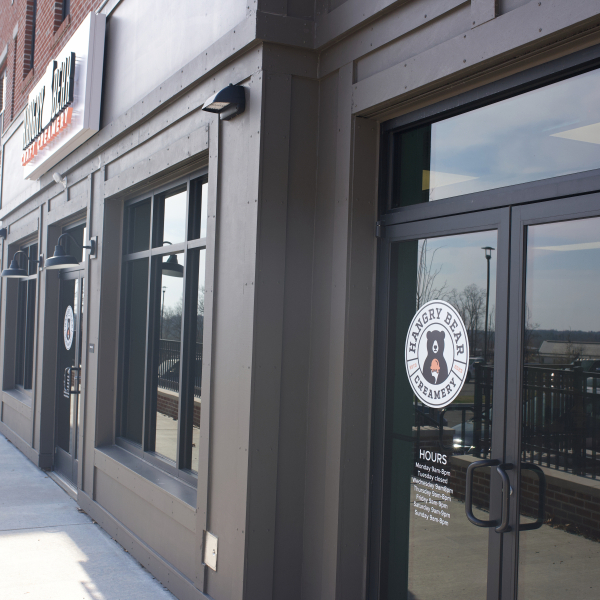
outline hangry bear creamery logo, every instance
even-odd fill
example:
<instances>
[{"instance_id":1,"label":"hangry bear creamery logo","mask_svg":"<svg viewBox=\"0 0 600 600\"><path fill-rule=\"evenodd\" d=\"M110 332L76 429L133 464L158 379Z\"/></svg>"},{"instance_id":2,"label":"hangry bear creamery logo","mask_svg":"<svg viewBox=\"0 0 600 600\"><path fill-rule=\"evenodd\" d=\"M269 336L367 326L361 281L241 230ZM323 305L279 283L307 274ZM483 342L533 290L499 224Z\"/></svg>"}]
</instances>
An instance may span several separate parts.
<instances>
[{"instance_id":1,"label":"hangry bear creamery logo","mask_svg":"<svg viewBox=\"0 0 600 600\"><path fill-rule=\"evenodd\" d=\"M420 401L429 407L440 408L447 406L456 398L463 386L467 374L469 355L469 344L465 326L459 314L454 307L445 301L435 300L427 303L418 310L411 323L407 334L405 352L406 369L412 389Z\"/></svg>"}]
</instances>

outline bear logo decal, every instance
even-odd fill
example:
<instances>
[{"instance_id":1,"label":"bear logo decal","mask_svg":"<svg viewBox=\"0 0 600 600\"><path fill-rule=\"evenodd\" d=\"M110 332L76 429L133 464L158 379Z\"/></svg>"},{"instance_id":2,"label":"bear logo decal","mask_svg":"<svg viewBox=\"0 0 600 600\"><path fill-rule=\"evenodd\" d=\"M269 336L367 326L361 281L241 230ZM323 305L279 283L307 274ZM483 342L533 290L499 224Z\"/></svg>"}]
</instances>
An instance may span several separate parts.
<instances>
[{"instance_id":1,"label":"bear logo decal","mask_svg":"<svg viewBox=\"0 0 600 600\"><path fill-rule=\"evenodd\" d=\"M412 321L406 338L405 355L407 374L414 393L423 404L435 408L441 408L448 405L457 397L465 382L469 357L469 347L466 329L460 315L453 306L444 301L434 300L419 308Z\"/></svg>"}]
</instances>

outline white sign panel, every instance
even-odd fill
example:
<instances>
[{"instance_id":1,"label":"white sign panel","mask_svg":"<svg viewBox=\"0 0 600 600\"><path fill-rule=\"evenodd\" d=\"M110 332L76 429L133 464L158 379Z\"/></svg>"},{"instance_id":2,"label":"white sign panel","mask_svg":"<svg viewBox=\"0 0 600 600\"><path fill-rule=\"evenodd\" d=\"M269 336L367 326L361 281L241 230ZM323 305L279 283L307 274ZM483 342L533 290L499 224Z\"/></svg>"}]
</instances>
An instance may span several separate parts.
<instances>
[{"instance_id":1,"label":"white sign panel","mask_svg":"<svg viewBox=\"0 0 600 600\"><path fill-rule=\"evenodd\" d=\"M467 373L469 358L469 345L466 328L457 310L449 303L439 300L434 300L423 305L414 316L409 328L406 340L405 353L406 369L411 386L415 394L422 403L432 408L442 408L450 404L457 396L463 387Z\"/></svg>"},{"instance_id":2,"label":"white sign panel","mask_svg":"<svg viewBox=\"0 0 600 600\"><path fill-rule=\"evenodd\" d=\"M63 333L64 339L64 343L66 350L70 350L73 342L75 330L75 324L73 310L71 306L69 305L66 310L64 318Z\"/></svg>"},{"instance_id":3,"label":"white sign panel","mask_svg":"<svg viewBox=\"0 0 600 600\"><path fill-rule=\"evenodd\" d=\"M106 16L91 12L70 39L64 49L48 66L44 75L29 95L24 121L23 148L22 161L25 179L37 179L99 130Z\"/></svg>"}]
</instances>

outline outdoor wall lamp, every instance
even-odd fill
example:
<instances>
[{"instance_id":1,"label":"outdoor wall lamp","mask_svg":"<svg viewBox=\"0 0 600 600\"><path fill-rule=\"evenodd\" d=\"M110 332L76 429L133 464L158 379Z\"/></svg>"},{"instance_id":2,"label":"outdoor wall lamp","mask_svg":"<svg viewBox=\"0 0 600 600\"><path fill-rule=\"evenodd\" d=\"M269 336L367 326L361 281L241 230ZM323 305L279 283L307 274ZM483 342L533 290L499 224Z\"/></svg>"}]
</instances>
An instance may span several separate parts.
<instances>
[{"instance_id":1,"label":"outdoor wall lamp","mask_svg":"<svg viewBox=\"0 0 600 600\"><path fill-rule=\"evenodd\" d=\"M205 111L219 114L221 120L228 120L245 111L245 90L243 86L230 84L230 85L210 97L203 105L202 110Z\"/></svg>"},{"instance_id":2,"label":"outdoor wall lamp","mask_svg":"<svg viewBox=\"0 0 600 600\"><path fill-rule=\"evenodd\" d=\"M56 269L60 269L79 265L79 261L74 257L67 254L61 244L61 239L67 236L77 245L81 245L68 233L64 233L59 236L54 252L54 255L45 261L45 268L53 270ZM90 245L85 245L81 246L84 249L90 249L90 258L95 258L97 249L97 237L90 239Z\"/></svg>"},{"instance_id":3,"label":"outdoor wall lamp","mask_svg":"<svg viewBox=\"0 0 600 600\"><path fill-rule=\"evenodd\" d=\"M21 250L17 250L14 254L9 268L3 270L0 275L1 277L16 278L23 278L28 276L27 271L19 266L16 259L17 254L23 254L31 262L37 263L41 267L43 263L43 254L40 254L38 260L30 258L25 251Z\"/></svg>"},{"instance_id":4,"label":"outdoor wall lamp","mask_svg":"<svg viewBox=\"0 0 600 600\"><path fill-rule=\"evenodd\" d=\"M170 254L166 262L161 263L162 265L162 272L167 276L182 278L184 271L184 267L178 263L177 256L174 254ZM172 243L164 240L163 245Z\"/></svg>"}]
</instances>

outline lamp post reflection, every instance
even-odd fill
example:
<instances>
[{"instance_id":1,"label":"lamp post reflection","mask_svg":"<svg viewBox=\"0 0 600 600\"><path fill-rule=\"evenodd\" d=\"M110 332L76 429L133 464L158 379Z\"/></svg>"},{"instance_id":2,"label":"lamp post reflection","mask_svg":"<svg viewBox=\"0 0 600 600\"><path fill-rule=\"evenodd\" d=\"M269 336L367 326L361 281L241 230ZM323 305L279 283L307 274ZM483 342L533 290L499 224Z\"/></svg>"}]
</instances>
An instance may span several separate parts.
<instances>
[{"instance_id":1,"label":"lamp post reflection","mask_svg":"<svg viewBox=\"0 0 600 600\"><path fill-rule=\"evenodd\" d=\"M161 314L160 335L160 336L161 341L163 336L162 331L163 326L164 308L164 304L165 292L167 288L167 286L163 286L162 289L163 296L162 301Z\"/></svg>"},{"instance_id":2,"label":"lamp post reflection","mask_svg":"<svg viewBox=\"0 0 600 600\"><path fill-rule=\"evenodd\" d=\"M488 338L488 324L489 302L490 280L490 262L494 248L487 246L481 248L485 251L485 256L487 263L487 282L486 297L485 320L484 349L484 361L487 365Z\"/></svg>"}]
</instances>

